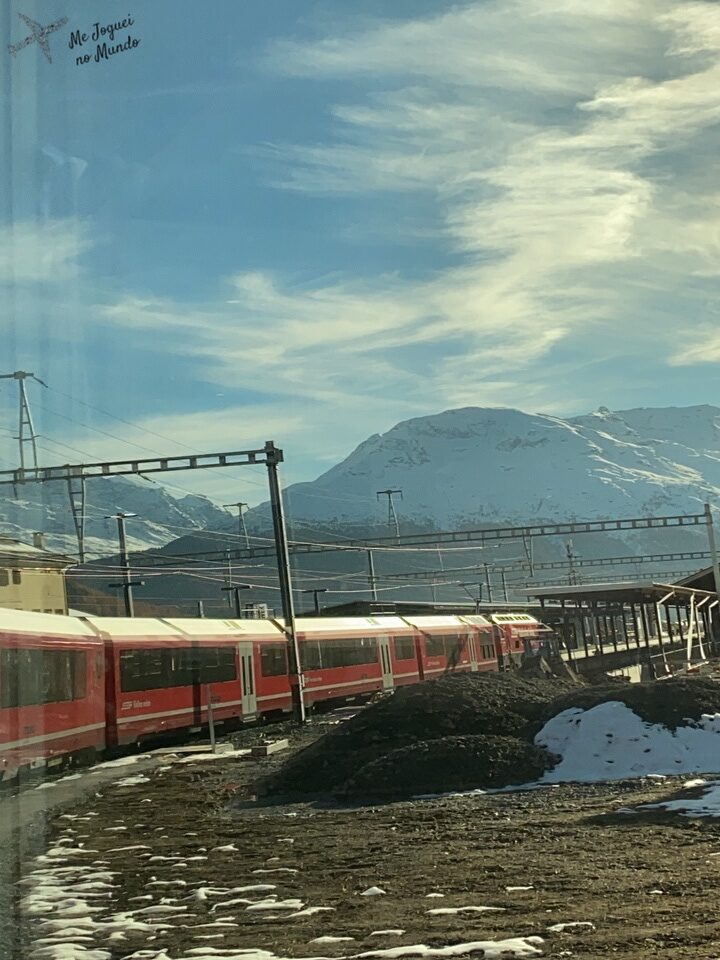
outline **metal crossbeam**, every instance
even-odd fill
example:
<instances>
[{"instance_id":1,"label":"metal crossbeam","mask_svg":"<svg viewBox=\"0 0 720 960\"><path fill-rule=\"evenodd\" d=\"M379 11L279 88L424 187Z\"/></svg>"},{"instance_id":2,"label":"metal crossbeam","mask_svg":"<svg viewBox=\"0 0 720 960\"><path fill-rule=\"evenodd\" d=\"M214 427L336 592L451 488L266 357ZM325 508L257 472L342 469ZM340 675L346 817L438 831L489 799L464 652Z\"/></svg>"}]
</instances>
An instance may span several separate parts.
<instances>
[{"instance_id":1,"label":"metal crossbeam","mask_svg":"<svg viewBox=\"0 0 720 960\"><path fill-rule=\"evenodd\" d=\"M690 552L589 559L574 558L573 567L595 567L638 564L643 563L661 563L711 559L710 551L694 551ZM412 571L404 573L390 573L379 576L380 580L446 580L448 575L455 573L465 575L476 572L484 572L484 564L464 567L446 568L442 570ZM567 570L571 564L567 561L558 561L534 562L534 570ZM490 572L513 572L527 569L527 563L513 564L499 562L495 565L489 565Z\"/></svg>"},{"instance_id":2,"label":"metal crossbeam","mask_svg":"<svg viewBox=\"0 0 720 960\"><path fill-rule=\"evenodd\" d=\"M365 551L369 549L396 550L414 546L436 546L448 543L488 542L518 540L530 540L536 537L589 534L603 532L696 526L703 526L707 523L705 514L603 520L556 524L544 524L515 527L434 532L401 536L397 538L348 539L338 543L313 543L305 541L294 541L289 544L289 550L294 555L347 551ZM195 559L216 560L230 558L240 560L268 557L275 553L272 547L252 547L248 549L198 552L191 555ZM179 558L165 553L158 558L165 561ZM149 555L145 560L153 560Z\"/></svg>"},{"instance_id":3,"label":"metal crossbeam","mask_svg":"<svg viewBox=\"0 0 720 960\"><path fill-rule=\"evenodd\" d=\"M167 472L270 463L267 448L252 450L131 460L125 460L79 464L68 464L60 466L31 468L0 471L0 485L16 485L29 482L38 483L60 480L127 475L141 475L149 473ZM282 461L282 451L273 447L274 462ZM267 548L268 555L274 554L274 548Z\"/></svg>"}]
</instances>

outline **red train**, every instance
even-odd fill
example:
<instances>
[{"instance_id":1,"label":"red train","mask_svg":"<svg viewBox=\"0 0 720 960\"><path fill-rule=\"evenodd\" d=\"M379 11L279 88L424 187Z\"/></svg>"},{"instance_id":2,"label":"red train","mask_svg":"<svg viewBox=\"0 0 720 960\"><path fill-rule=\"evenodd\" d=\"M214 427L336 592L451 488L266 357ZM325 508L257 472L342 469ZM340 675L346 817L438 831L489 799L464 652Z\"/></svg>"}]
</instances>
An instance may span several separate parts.
<instances>
[{"instance_id":1,"label":"red train","mask_svg":"<svg viewBox=\"0 0 720 960\"><path fill-rule=\"evenodd\" d=\"M102 751L151 740L170 732L197 731L207 724L207 698L210 691L215 722L228 724L288 713L291 708L286 639L279 622L270 620L78 618L2 609L0 613L0 781L14 778L21 769L60 764L69 759L91 759ZM309 706L358 697L458 671L498 670L517 660L526 649L542 645L549 629L527 614L504 614L491 616L373 617L298 619L296 626L301 653L305 703Z\"/></svg>"}]
</instances>

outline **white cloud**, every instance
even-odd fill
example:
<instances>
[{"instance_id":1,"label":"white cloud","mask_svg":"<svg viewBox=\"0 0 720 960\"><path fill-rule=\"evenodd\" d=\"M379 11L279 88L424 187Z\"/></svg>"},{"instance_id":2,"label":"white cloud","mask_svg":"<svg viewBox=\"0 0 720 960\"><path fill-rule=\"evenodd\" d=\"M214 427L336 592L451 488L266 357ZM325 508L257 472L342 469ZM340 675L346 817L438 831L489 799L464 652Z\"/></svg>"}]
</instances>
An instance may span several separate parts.
<instances>
[{"instance_id":1,"label":"white cloud","mask_svg":"<svg viewBox=\"0 0 720 960\"><path fill-rule=\"evenodd\" d=\"M458 285L476 316L476 338L467 353L482 362L534 363L562 339L571 344L587 325L601 322L626 338L627 351L641 350L650 293L668 293L694 304L687 278L716 276L720 237L720 205L716 189L698 157L712 164L718 145L715 128L720 117L720 8L713 3L635 2L592 3L588 0L498 0L472 4L426 20L372 24L362 31L309 43L285 42L271 49L270 64L287 73L314 78L349 77L362 83L368 73L384 78L385 90L357 103L334 105L337 131L333 144L285 147L287 173L276 180L289 189L322 194L359 194L363 192L425 191L435 198L444 218L446 241L470 257L464 274L474 273L474 281ZM472 336L454 297L456 271L449 270L431 285L442 301L436 311ZM487 311L508 334L507 350L486 347L488 324L480 319ZM655 334L653 346L674 342L676 331L667 325ZM453 323L446 320L437 327L439 336Z\"/></svg>"},{"instance_id":2,"label":"white cloud","mask_svg":"<svg viewBox=\"0 0 720 960\"><path fill-rule=\"evenodd\" d=\"M45 282L55 283L70 280L77 276L78 261L84 252L90 248L92 242L88 224L73 218L44 221L17 221L0 227L0 283L12 285Z\"/></svg>"}]
</instances>

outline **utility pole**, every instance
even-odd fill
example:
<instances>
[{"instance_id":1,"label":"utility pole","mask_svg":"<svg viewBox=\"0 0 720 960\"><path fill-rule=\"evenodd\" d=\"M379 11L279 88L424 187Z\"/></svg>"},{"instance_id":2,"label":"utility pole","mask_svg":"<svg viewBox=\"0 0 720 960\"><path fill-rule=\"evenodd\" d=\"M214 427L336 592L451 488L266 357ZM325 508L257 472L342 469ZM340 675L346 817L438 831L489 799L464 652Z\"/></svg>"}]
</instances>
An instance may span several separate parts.
<instances>
[{"instance_id":1,"label":"utility pole","mask_svg":"<svg viewBox=\"0 0 720 960\"><path fill-rule=\"evenodd\" d=\"M290 562L282 496L279 477L278 464L284 460L282 450L276 448L272 441L267 441L264 448L270 491L272 515L273 522L284 627L288 639L289 668L294 714L297 721L302 725L306 720L303 690L304 682L300 650L295 625L295 621Z\"/></svg>"},{"instance_id":2,"label":"utility pole","mask_svg":"<svg viewBox=\"0 0 720 960\"><path fill-rule=\"evenodd\" d=\"M228 598L234 598L235 615L238 619L242 618L242 611L240 599L240 590L251 589L253 588L250 584L233 584L221 588L221 590L228 593Z\"/></svg>"},{"instance_id":3,"label":"utility pole","mask_svg":"<svg viewBox=\"0 0 720 960\"><path fill-rule=\"evenodd\" d=\"M33 469L37 471L38 467L36 442L37 438L34 428L27 395L25 383L26 379L32 379L47 388L46 384L31 372L19 370L9 374L0 375L0 379L13 379L18 383L19 393L19 401L18 436L14 438L19 441L19 460L21 472L26 469L25 458L25 448L29 443Z\"/></svg>"},{"instance_id":4,"label":"utility pole","mask_svg":"<svg viewBox=\"0 0 720 960\"><path fill-rule=\"evenodd\" d=\"M119 512L118 514L106 517L105 519L116 519L118 528L119 551L122 581L118 583L112 583L108 585L112 588L119 588L123 589L125 615L130 618L134 617L133 587L143 585L144 581L131 579L125 531L125 520L136 516L135 514Z\"/></svg>"},{"instance_id":5,"label":"utility pole","mask_svg":"<svg viewBox=\"0 0 720 960\"><path fill-rule=\"evenodd\" d=\"M507 585L507 581L505 571L501 568L500 573L502 585L504 602L509 602L508 590Z\"/></svg>"},{"instance_id":6,"label":"utility pole","mask_svg":"<svg viewBox=\"0 0 720 960\"><path fill-rule=\"evenodd\" d=\"M320 616L321 613L318 596L321 593L327 592L327 588L313 588L309 589L305 589L300 592L303 594L313 594L314 598L314 609L316 616Z\"/></svg>"},{"instance_id":7,"label":"utility pole","mask_svg":"<svg viewBox=\"0 0 720 960\"><path fill-rule=\"evenodd\" d=\"M480 605L482 601L482 583L459 583L458 585L462 587L475 604L475 614L480 614ZM473 586L477 588L476 594L474 597L466 587Z\"/></svg>"},{"instance_id":8,"label":"utility pole","mask_svg":"<svg viewBox=\"0 0 720 960\"><path fill-rule=\"evenodd\" d=\"M523 547L529 567L530 578L534 577L533 543L532 537L527 537L523 536Z\"/></svg>"},{"instance_id":9,"label":"utility pole","mask_svg":"<svg viewBox=\"0 0 720 960\"><path fill-rule=\"evenodd\" d=\"M573 548L573 544L572 540L568 540L565 545L569 566L569 585L577 585L577 577L575 565L575 554Z\"/></svg>"},{"instance_id":10,"label":"utility pole","mask_svg":"<svg viewBox=\"0 0 720 960\"><path fill-rule=\"evenodd\" d=\"M204 613L204 602L200 599L197 603L197 614L198 618L204 618L205 614Z\"/></svg>"},{"instance_id":11,"label":"utility pole","mask_svg":"<svg viewBox=\"0 0 720 960\"><path fill-rule=\"evenodd\" d=\"M490 577L489 570L489 566L487 562L484 562L483 564L485 575L485 579L487 591L487 598L489 602L492 602L493 600Z\"/></svg>"},{"instance_id":12,"label":"utility pole","mask_svg":"<svg viewBox=\"0 0 720 960\"><path fill-rule=\"evenodd\" d=\"M226 549L225 554L227 565L226 586L229 588L232 584L232 564L230 556L230 551ZM228 591L228 604L232 609L232 599L230 594Z\"/></svg>"},{"instance_id":13,"label":"utility pole","mask_svg":"<svg viewBox=\"0 0 720 960\"><path fill-rule=\"evenodd\" d=\"M375 573L373 551L368 549L367 553L368 567L368 576L371 598L372 601L377 602L378 600L376 575Z\"/></svg>"},{"instance_id":14,"label":"utility pole","mask_svg":"<svg viewBox=\"0 0 720 960\"><path fill-rule=\"evenodd\" d=\"M375 492L378 502L382 496L387 496L388 500L388 526L391 532L394 528L396 538L399 539L400 536L398 520L394 505L393 496L399 495L401 500L403 499L403 491L400 489L388 489Z\"/></svg>"},{"instance_id":15,"label":"utility pole","mask_svg":"<svg viewBox=\"0 0 720 960\"><path fill-rule=\"evenodd\" d=\"M250 542L244 516L243 509L248 507L248 504L244 502L236 502L229 504L224 504L224 507L229 508L235 507L238 508L238 520L239 536L245 539L246 548L250 550Z\"/></svg>"}]
</instances>

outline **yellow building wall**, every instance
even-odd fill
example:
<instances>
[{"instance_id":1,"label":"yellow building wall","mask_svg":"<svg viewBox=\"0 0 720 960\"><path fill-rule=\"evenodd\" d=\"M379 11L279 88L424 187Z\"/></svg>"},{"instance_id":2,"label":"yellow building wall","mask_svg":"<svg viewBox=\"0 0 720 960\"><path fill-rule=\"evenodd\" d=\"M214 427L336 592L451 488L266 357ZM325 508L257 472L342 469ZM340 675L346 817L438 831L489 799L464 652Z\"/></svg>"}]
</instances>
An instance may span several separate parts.
<instances>
[{"instance_id":1,"label":"yellow building wall","mask_svg":"<svg viewBox=\"0 0 720 960\"><path fill-rule=\"evenodd\" d=\"M0 567L0 607L8 607L28 611L45 612L67 615L68 609L65 576L62 570L49 569Z\"/></svg>"}]
</instances>

